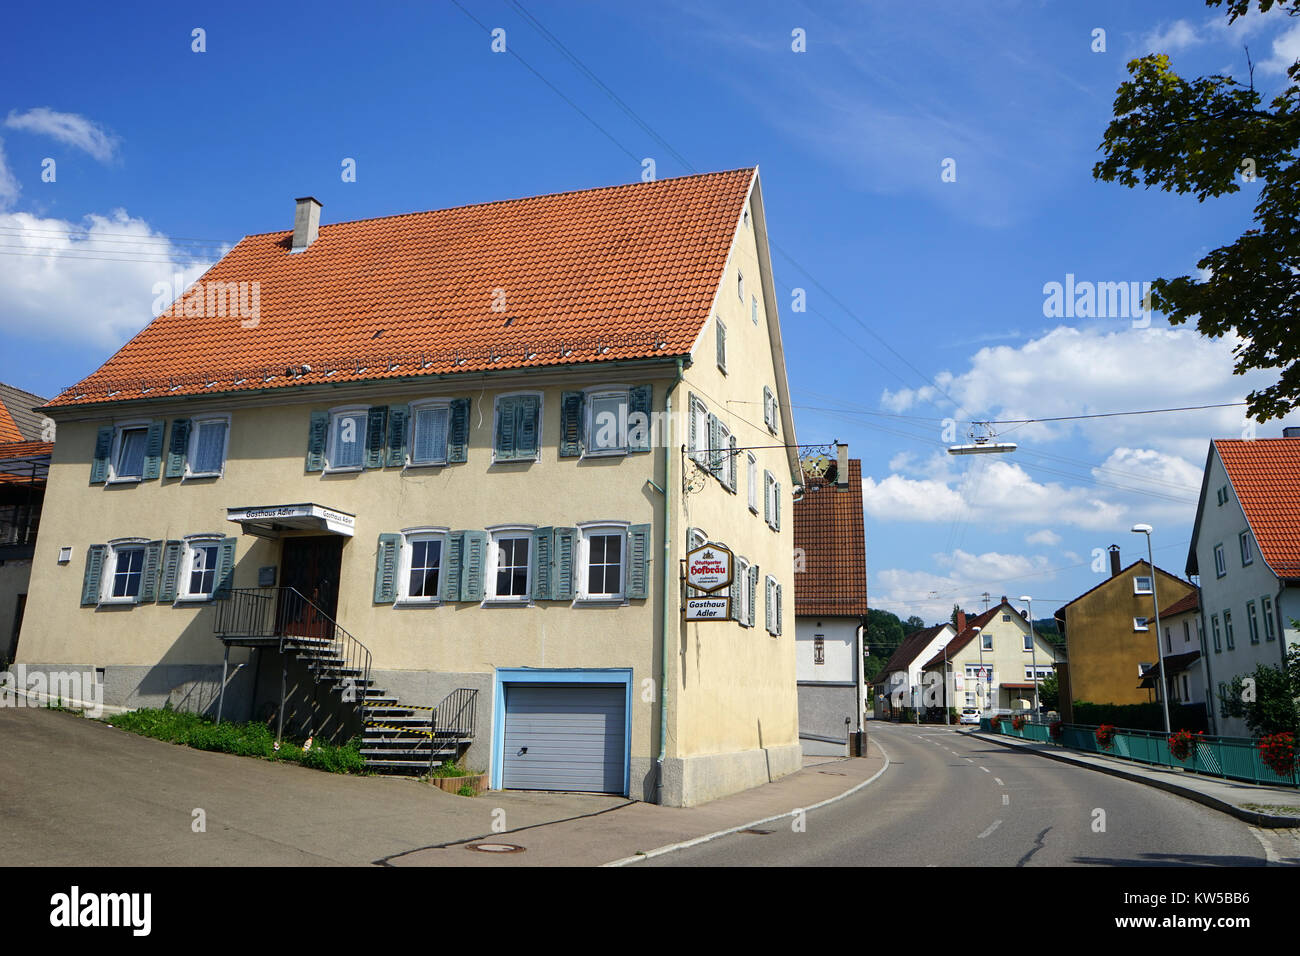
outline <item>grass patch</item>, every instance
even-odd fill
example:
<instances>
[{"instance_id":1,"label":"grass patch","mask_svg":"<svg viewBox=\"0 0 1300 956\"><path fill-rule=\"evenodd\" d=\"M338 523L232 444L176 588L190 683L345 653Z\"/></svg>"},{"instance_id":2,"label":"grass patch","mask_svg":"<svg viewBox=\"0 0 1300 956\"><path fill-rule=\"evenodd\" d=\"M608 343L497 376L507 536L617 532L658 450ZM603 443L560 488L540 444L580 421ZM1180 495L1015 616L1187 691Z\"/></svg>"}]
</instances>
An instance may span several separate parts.
<instances>
[{"instance_id":1,"label":"grass patch","mask_svg":"<svg viewBox=\"0 0 1300 956\"><path fill-rule=\"evenodd\" d=\"M467 770L454 761L449 761L442 764L431 772L428 776L435 777L442 777L446 778L468 776L475 772Z\"/></svg>"},{"instance_id":2,"label":"grass patch","mask_svg":"<svg viewBox=\"0 0 1300 956\"><path fill-rule=\"evenodd\" d=\"M473 797L477 795L476 789L471 784L465 784L458 789L457 794L462 796Z\"/></svg>"},{"instance_id":3,"label":"grass patch","mask_svg":"<svg viewBox=\"0 0 1300 956\"><path fill-rule=\"evenodd\" d=\"M1292 805L1278 805L1266 804L1246 803L1241 805L1243 808L1271 815L1292 816L1300 816L1300 807Z\"/></svg>"},{"instance_id":4,"label":"grass patch","mask_svg":"<svg viewBox=\"0 0 1300 956\"><path fill-rule=\"evenodd\" d=\"M112 725L139 735L187 746L196 749L296 763L318 770L336 773L365 773L365 763L360 751L360 741L356 738L340 746L314 740L311 750L304 751L301 745L285 740L277 752L274 748L274 735L265 724L258 722L238 723L224 722L218 726L211 718L196 714L162 709L143 709L117 715L111 719Z\"/></svg>"}]
</instances>

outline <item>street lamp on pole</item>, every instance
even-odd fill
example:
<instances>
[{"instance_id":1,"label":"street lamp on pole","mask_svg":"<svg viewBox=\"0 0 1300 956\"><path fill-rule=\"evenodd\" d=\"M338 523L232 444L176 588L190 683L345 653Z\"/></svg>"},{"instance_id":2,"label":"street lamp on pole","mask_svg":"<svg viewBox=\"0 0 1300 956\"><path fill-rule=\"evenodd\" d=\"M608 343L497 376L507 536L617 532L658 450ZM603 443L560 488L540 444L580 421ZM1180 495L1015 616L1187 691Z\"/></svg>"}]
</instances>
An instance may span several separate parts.
<instances>
[{"instance_id":1,"label":"street lamp on pole","mask_svg":"<svg viewBox=\"0 0 1300 956\"><path fill-rule=\"evenodd\" d=\"M988 696L987 685L984 680L984 664L983 653L984 651L982 639L980 633L982 629L978 626L973 626L972 630L976 638L979 642L980 678L977 685L979 692L981 706L981 710L988 709Z\"/></svg>"},{"instance_id":2,"label":"street lamp on pole","mask_svg":"<svg viewBox=\"0 0 1300 956\"><path fill-rule=\"evenodd\" d=\"M1039 715L1038 673L1036 666L1036 644L1033 626L1032 607L1032 598L1028 596L1020 596L1020 600L1026 603L1027 617L1029 625L1032 677L1034 692L1034 719L1037 720Z\"/></svg>"},{"instance_id":3,"label":"street lamp on pole","mask_svg":"<svg viewBox=\"0 0 1300 956\"><path fill-rule=\"evenodd\" d=\"M1157 659L1159 667L1159 694L1162 704L1165 732L1167 736L1171 731L1168 704L1168 695L1163 656L1160 643L1160 628L1156 570L1153 561L1153 553L1151 541L1152 526L1148 524L1135 524L1130 531L1134 533L1141 533L1145 535L1148 547L1148 562L1151 579L1154 614Z\"/></svg>"}]
</instances>

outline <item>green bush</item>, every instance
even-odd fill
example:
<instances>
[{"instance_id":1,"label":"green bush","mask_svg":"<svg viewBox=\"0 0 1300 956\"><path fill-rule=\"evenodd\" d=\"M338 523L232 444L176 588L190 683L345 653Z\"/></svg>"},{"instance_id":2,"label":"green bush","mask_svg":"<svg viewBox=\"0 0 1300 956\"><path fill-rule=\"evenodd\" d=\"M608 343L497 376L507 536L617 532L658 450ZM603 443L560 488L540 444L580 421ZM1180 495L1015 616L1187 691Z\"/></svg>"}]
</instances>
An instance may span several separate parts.
<instances>
[{"instance_id":1,"label":"green bush","mask_svg":"<svg viewBox=\"0 0 1300 956\"><path fill-rule=\"evenodd\" d=\"M337 773L361 773L365 771L365 763L360 751L360 742L356 738L340 746L314 740L311 750L305 752L299 744L283 740L279 752L274 749L274 735L268 726L260 722L237 723L225 722L219 725L209 718L196 714L165 709L138 710L115 716L111 721L114 726L144 736L184 745L196 749L291 762L322 771Z\"/></svg>"}]
</instances>

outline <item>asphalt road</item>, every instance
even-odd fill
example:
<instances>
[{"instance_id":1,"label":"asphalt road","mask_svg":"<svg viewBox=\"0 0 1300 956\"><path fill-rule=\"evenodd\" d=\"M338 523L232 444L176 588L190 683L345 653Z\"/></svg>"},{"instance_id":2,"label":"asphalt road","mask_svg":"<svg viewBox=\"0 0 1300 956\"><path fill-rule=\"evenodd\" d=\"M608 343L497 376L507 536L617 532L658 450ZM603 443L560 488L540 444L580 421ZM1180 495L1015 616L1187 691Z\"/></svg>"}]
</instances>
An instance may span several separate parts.
<instances>
[{"instance_id":1,"label":"asphalt road","mask_svg":"<svg viewBox=\"0 0 1300 956\"><path fill-rule=\"evenodd\" d=\"M879 780L848 798L804 815L802 831L795 820L764 825L765 833L740 833L647 861L639 866L865 866L1264 866L1265 850L1244 822L1162 791L972 738L935 726L907 726L872 722L869 733L890 756L890 766Z\"/></svg>"}]
</instances>

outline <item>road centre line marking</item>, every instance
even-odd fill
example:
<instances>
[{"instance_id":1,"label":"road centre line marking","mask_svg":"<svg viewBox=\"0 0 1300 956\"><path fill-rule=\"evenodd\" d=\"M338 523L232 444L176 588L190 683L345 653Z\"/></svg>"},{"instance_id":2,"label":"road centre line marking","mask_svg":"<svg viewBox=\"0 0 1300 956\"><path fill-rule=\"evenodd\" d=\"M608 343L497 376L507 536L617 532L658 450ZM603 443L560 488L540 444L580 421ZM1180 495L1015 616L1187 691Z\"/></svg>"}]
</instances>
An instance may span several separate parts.
<instances>
[{"instance_id":1,"label":"road centre line marking","mask_svg":"<svg viewBox=\"0 0 1300 956\"><path fill-rule=\"evenodd\" d=\"M995 776L995 781L1001 786L1005 786L1004 782L1000 778Z\"/></svg>"},{"instance_id":2,"label":"road centre line marking","mask_svg":"<svg viewBox=\"0 0 1300 956\"><path fill-rule=\"evenodd\" d=\"M1009 805L1009 794L1002 794L1002 802L1004 806Z\"/></svg>"},{"instance_id":3,"label":"road centre line marking","mask_svg":"<svg viewBox=\"0 0 1300 956\"><path fill-rule=\"evenodd\" d=\"M980 769L984 772L989 773L991 773L987 767L981 767Z\"/></svg>"},{"instance_id":4,"label":"road centre line marking","mask_svg":"<svg viewBox=\"0 0 1300 956\"><path fill-rule=\"evenodd\" d=\"M1001 819L997 820L978 836L979 840L990 836L1001 824Z\"/></svg>"}]
</instances>

